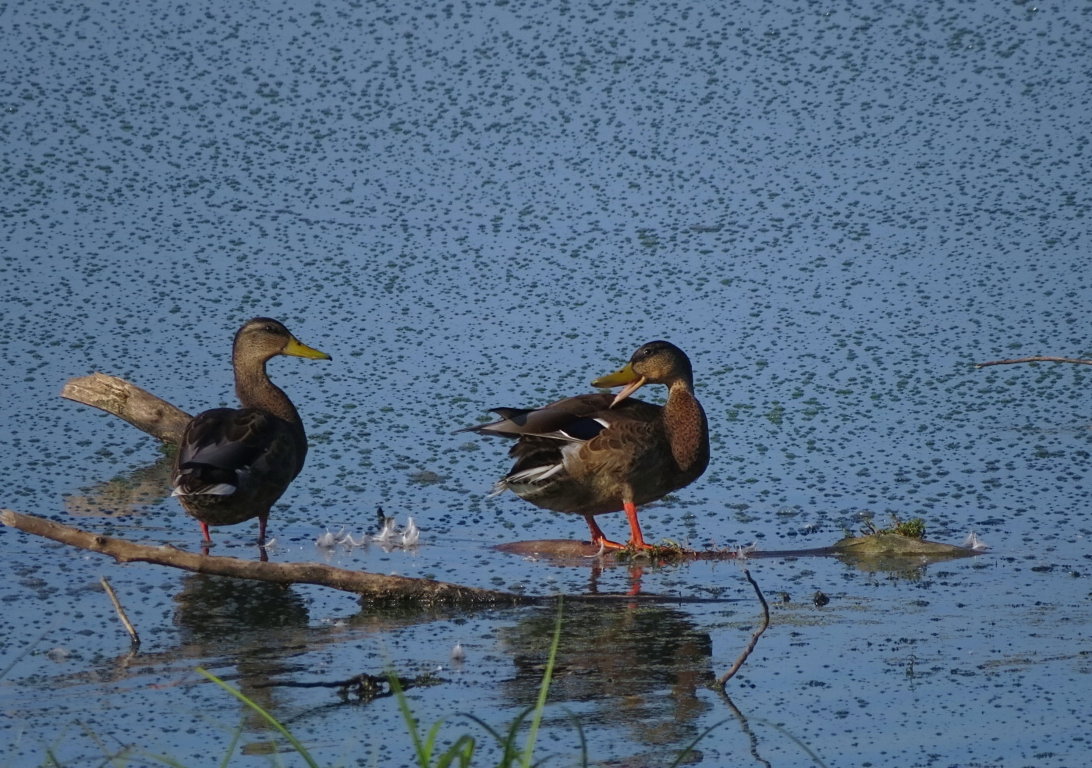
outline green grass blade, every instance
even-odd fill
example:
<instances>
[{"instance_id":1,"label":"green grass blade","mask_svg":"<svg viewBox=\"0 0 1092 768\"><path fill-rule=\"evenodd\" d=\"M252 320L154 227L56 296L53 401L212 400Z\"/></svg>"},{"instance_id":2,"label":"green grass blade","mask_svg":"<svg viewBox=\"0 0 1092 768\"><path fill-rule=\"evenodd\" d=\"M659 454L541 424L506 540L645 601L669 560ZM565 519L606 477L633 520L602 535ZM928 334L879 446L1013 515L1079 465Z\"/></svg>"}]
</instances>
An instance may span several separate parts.
<instances>
[{"instance_id":1,"label":"green grass blade","mask_svg":"<svg viewBox=\"0 0 1092 768\"><path fill-rule=\"evenodd\" d=\"M286 739L303 759L310 768L321 768L310 754L304 745L270 713L240 691L203 668L198 667L197 672L231 694L263 718Z\"/></svg>"},{"instance_id":2,"label":"green grass blade","mask_svg":"<svg viewBox=\"0 0 1092 768\"><path fill-rule=\"evenodd\" d=\"M558 597L558 610L553 639L551 645L546 667L531 722L529 731L521 757L521 768L531 768L535 744L539 728L543 715L552 677L561 636L563 599Z\"/></svg>"},{"instance_id":3,"label":"green grass blade","mask_svg":"<svg viewBox=\"0 0 1092 768\"><path fill-rule=\"evenodd\" d=\"M517 737L519 729L523 726L524 721L534 712L535 706L533 705L526 708L519 713L510 725L503 745L505 748L502 765L507 768L515 761L522 759L522 755L516 745Z\"/></svg>"},{"instance_id":4,"label":"green grass blade","mask_svg":"<svg viewBox=\"0 0 1092 768\"><path fill-rule=\"evenodd\" d=\"M408 701L403 691L396 675L388 670L388 679L397 701L400 712L410 733L420 768L428 768L431 761L431 753L427 751L418 731L416 720L409 707Z\"/></svg>"},{"instance_id":5,"label":"green grass blade","mask_svg":"<svg viewBox=\"0 0 1092 768\"><path fill-rule=\"evenodd\" d=\"M526 718L532 711L534 707L528 707L519 713L509 726L506 733L502 734L485 721L475 715L463 712L458 714L479 725L490 734L503 751L498 765L502 768L508 768L519 756L515 745L517 733Z\"/></svg>"},{"instance_id":6,"label":"green grass blade","mask_svg":"<svg viewBox=\"0 0 1092 768\"><path fill-rule=\"evenodd\" d=\"M437 768L447 768L451 765L453 760L458 759L460 768L469 768L474 752L476 744L473 738L466 734L464 734L437 760Z\"/></svg>"},{"instance_id":7,"label":"green grass blade","mask_svg":"<svg viewBox=\"0 0 1092 768\"><path fill-rule=\"evenodd\" d=\"M684 758L692 752L695 746L711 732L725 723L728 720L723 720L710 726L703 731L688 744L679 754L669 768L677 768L681 765Z\"/></svg>"},{"instance_id":8,"label":"green grass blade","mask_svg":"<svg viewBox=\"0 0 1092 768\"><path fill-rule=\"evenodd\" d=\"M575 713L570 710L566 709L566 713L576 729L578 735L580 748L581 760L580 764L581 768L588 768L588 753L586 736L579 718Z\"/></svg>"},{"instance_id":9,"label":"green grass blade","mask_svg":"<svg viewBox=\"0 0 1092 768\"><path fill-rule=\"evenodd\" d=\"M427 754L430 760L435 750L436 739L438 738L440 729L443 723L443 719L440 719L431 726L426 736L424 744Z\"/></svg>"},{"instance_id":10,"label":"green grass blade","mask_svg":"<svg viewBox=\"0 0 1092 768\"><path fill-rule=\"evenodd\" d=\"M224 755L224 757L220 765L220 768L228 768L232 756L243 732L243 727L241 723L235 730L231 741Z\"/></svg>"},{"instance_id":11,"label":"green grass blade","mask_svg":"<svg viewBox=\"0 0 1092 768\"><path fill-rule=\"evenodd\" d=\"M504 737L490 725L480 718L470 713L459 713L459 716L464 717L476 723L489 733L496 741L499 745L503 746L505 742Z\"/></svg>"}]
</instances>

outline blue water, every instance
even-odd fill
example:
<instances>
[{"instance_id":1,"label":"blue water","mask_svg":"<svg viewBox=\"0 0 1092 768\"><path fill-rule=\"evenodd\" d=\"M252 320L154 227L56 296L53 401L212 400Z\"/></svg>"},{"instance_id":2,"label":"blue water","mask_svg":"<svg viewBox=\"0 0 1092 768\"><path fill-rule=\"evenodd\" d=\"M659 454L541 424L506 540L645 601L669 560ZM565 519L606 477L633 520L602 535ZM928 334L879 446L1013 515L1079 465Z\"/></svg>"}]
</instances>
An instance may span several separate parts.
<instances>
[{"instance_id":1,"label":"blue water","mask_svg":"<svg viewBox=\"0 0 1092 768\"><path fill-rule=\"evenodd\" d=\"M1074 766L1087 755L1090 610L1089 368L1072 364L973 368L974 362L1039 353L1092 358L1088 337L1092 251L1087 63L1092 55L1092 8L1084 4L768 3L759 7L672 4L290 4L9 4L0 10L1 355L8 372L0 416L7 473L0 505L134 540L197 549L198 533L153 475L134 504L96 488L158 459L155 442L123 422L56 396L65 379L97 370L124 377L191 411L233 402L228 354L233 331L251 315L273 315L334 361L274 360L270 373L300 407L312 445L306 468L272 515L273 559L311 560L537 594L629 591L638 576L627 569L559 566L493 552L496 542L585 536L584 524L487 491L508 465L503 443L454 432L499 405L528 406L584 391L645 341L666 337L692 356L714 448L707 475L641 514L647 535L704 547L757 543L763 551L825 546L871 517L924 517L930 538L957 544L973 529L992 549L981 558L874 573L829 559L759 559L750 569L773 600L773 623L729 690L740 717L701 683L729 666L752 631L759 609L735 565L700 563L643 571L641 592L728 599L723 603L573 607L538 754L576 765L575 713L586 731L593 760L656 766L721 720L699 744L702 764L816 765L841 766ZM140 766L159 753L189 765L214 764L242 726L240 765L294 764L268 728L193 671L203 665L254 695L330 765L411 765L408 734L392 699L344 705L330 689L283 687L396 668L409 678L441 667L438 684L409 691L421 724L452 716L444 734L489 736L454 713L469 711L502 729L536 696L553 608L399 615L362 609L351 597L302 586L276 595L137 564L125 566L0 528L0 630L0 765L95 764L130 747L121 763ZM313 541L327 529L376 532L376 507L424 529L416 550L318 550ZM135 658L97 580L112 581L143 637ZM252 557L253 525L215 530L218 553ZM623 518L602 518L607 535L624 536Z\"/></svg>"}]
</instances>

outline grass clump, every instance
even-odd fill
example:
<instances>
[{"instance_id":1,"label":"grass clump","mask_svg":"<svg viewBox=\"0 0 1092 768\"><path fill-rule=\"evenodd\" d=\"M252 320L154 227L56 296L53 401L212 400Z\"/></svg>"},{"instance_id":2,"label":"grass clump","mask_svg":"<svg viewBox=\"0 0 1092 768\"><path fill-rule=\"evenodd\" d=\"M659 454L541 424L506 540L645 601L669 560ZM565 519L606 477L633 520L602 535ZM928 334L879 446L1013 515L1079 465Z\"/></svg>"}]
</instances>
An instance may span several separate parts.
<instances>
[{"instance_id":1,"label":"grass clump","mask_svg":"<svg viewBox=\"0 0 1092 768\"><path fill-rule=\"evenodd\" d=\"M924 519L918 517L902 520L896 514L891 514L891 526L883 528L878 528L871 519L865 520L862 530L862 534L867 536L881 534L895 534L919 540L924 539L926 531Z\"/></svg>"},{"instance_id":2,"label":"grass clump","mask_svg":"<svg viewBox=\"0 0 1092 768\"><path fill-rule=\"evenodd\" d=\"M685 547L674 541L665 539L661 544L653 545L642 549L638 549L629 544L625 547L614 552L615 557L619 562L628 563L642 562L647 563L651 561L657 564L666 564L686 560L694 555L694 551Z\"/></svg>"}]
</instances>

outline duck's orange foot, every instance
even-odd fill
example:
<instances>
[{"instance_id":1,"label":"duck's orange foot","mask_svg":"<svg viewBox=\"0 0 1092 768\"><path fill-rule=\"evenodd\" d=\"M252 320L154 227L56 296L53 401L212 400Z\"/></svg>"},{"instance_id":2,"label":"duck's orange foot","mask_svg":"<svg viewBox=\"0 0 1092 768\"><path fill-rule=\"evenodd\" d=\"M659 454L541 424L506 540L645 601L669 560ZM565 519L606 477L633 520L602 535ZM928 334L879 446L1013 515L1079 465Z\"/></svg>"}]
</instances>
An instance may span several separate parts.
<instances>
[{"instance_id":1,"label":"duck's orange foot","mask_svg":"<svg viewBox=\"0 0 1092 768\"><path fill-rule=\"evenodd\" d=\"M627 549L627 546L608 539L604 536L597 537L599 538L593 537L591 543L598 548L600 553L607 551L618 551Z\"/></svg>"}]
</instances>

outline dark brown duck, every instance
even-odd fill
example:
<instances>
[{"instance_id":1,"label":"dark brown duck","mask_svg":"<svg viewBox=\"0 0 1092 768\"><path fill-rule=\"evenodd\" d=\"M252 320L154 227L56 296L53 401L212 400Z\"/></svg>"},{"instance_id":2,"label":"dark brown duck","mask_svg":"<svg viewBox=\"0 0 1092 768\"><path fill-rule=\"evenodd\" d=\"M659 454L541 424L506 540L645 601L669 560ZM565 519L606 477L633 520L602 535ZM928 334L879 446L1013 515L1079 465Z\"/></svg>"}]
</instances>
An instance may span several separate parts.
<instances>
[{"instance_id":1,"label":"dark brown duck","mask_svg":"<svg viewBox=\"0 0 1092 768\"><path fill-rule=\"evenodd\" d=\"M693 391L692 363L678 347L666 341L653 341L639 347L623 369L592 382L592 386L608 388L624 386L618 394L589 394L563 399L537 409L497 408L498 421L462 430L517 439L509 453L516 461L509 473L495 485L495 494L509 490L539 507L584 516L594 544L605 548L623 548L605 537L594 516L624 510L630 526L630 547L647 548L637 516L637 508L693 482L705 471L710 456L706 416ZM668 387L668 399L663 407L629 397L645 384L662 384Z\"/></svg>"},{"instance_id":2,"label":"dark brown duck","mask_svg":"<svg viewBox=\"0 0 1092 768\"><path fill-rule=\"evenodd\" d=\"M235 335L232 356L236 392L242 408L216 408L199 413L188 425L181 439L172 477L173 492L186 512L199 521L205 544L211 543L208 526L232 525L257 517L259 521L259 544L264 543L268 516L271 508L302 469L308 449L304 426L292 401L268 377L265 364L278 354L314 359L331 359L327 354L299 342L281 322L260 316L245 323Z\"/></svg>"}]
</instances>

